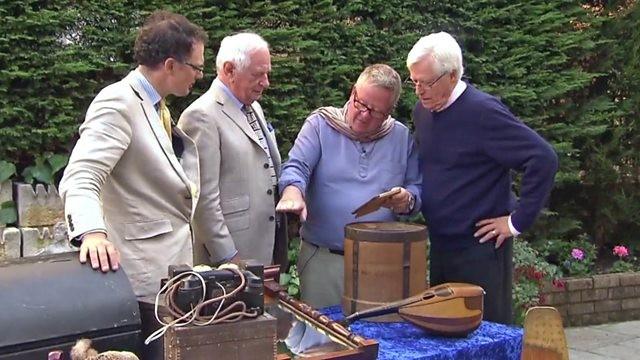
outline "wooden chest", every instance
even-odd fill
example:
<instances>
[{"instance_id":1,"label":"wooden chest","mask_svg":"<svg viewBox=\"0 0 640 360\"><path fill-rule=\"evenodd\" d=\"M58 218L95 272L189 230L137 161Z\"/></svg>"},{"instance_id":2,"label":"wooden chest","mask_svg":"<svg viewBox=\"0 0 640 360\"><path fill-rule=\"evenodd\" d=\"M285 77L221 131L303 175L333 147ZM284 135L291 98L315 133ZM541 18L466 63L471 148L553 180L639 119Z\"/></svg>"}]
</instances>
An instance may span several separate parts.
<instances>
[{"instance_id":1,"label":"wooden chest","mask_svg":"<svg viewBox=\"0 0 640 360\"><path fill-rule=\"evenodd\" d=\"M255 319L245 320L233 323L221 324L200 327L196 326L171 328L164 334L164 360L188 360L211 359L240 360L273 360L276 356L276 319L267 313Z\"/></svg>"}]
</instances>

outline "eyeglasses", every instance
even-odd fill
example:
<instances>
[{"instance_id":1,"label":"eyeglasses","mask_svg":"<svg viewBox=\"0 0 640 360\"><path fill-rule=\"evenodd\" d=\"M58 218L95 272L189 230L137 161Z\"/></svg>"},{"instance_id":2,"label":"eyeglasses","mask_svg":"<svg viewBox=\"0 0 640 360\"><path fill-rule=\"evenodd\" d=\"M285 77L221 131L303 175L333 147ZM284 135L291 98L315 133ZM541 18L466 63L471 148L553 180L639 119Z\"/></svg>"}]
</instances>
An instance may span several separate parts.
<instances>
[{"instance_id":1,"label":"eyeglasses","mask_svg":"<svg viewBox=\"0 0 640 360\"><path fill-rule=\"evenodd\" d=\"M189 62L182 62L183 64L188 66L192 68L192 69L201 73L204 74L204 66L200 66L192 64Z\"/></svg>"},{"instance_id":2,"label":"eyeglasses","mask_svg":"<svg viewBox=\"0 0 640 360\"><path fill-rule=\"evenodd\" d=\"M434 80L430 82L427 84L423 81L419 80L415 80L415 81L409 77L403 82L408 86L415 87L421 87L424 89L428 89L430 90L441 78L445 76L449 72L444 72Z\"/></svg>"},{"instance_id":3,"label":"eyeglasses","mask_svg":"<svg viewBox=\"0 0 640 360\"><path fill-rule=\"evenodd\" d=\"M375 110L358 99L357 92L354 86L353 93L353 104L356 109L357 110L362 112L367 111L368 111L371 117L378 119L385 119L389 116L389 112L384 112L377 110Z\"/></svg>"}]
</instances>

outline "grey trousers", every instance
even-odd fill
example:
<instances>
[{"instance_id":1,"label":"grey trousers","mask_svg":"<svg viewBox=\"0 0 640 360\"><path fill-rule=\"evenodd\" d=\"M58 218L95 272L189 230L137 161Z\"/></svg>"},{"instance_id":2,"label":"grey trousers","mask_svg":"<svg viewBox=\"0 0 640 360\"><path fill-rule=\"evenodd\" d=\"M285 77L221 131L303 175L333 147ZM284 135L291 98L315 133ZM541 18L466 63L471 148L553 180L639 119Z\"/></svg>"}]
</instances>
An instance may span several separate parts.
<instances>
[{"instance_id":1,"label":"grey trousers","mask_svg":"<svg viewBox=\"0 0 640 360\"><path fill-rule=\"evenodd\" d=\"M334 305L340 305L344 289L344 256L331 253L325 248L319 248L304 241L301 241L301 249L298 258L297 267L300 278L301 299L306 303L317 309Z\"/></svg>"}]
</instances>

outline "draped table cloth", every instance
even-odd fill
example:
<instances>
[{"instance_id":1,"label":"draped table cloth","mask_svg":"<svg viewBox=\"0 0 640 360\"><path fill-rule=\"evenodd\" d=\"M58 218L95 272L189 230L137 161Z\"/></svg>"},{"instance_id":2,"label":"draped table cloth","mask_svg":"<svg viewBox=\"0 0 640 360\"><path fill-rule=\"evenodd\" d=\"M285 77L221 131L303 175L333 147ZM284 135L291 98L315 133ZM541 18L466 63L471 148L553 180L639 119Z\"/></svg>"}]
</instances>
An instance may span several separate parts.
<instances>
[{"instance_id":1,"label":"draped table cloth","mask_svg":"<svg viewBox=\"0 0 640 360\"><path fill-rule=\"evenodd\" d=\"M350 329L355 333L368 339L376 339L379 343L378 360L418 360L463 359L476 360L485 359L489 360L502 359L508 359L519 360L521 355L523 330L519 327L508 326L487 321L483 321L478 329L471 333L465 338L451 338L432 335L412 324L405 322L384 323L359 320L350 325ZM336 321L344 317L340 306L331 306L320 311Z\"/></svg>"}]
</instances>

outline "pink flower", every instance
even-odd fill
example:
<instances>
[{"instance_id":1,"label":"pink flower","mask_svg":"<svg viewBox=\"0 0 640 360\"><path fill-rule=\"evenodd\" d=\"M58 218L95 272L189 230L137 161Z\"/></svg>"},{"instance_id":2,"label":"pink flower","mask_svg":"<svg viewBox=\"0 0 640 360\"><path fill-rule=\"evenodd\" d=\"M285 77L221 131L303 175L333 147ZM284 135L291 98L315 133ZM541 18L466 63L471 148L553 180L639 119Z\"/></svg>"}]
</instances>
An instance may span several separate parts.
<instances>
[{"instance_id":1,"label":"pink flower","mask_svg":"<svg viewBox=\"0 0 640 360\"><path fill-rule=\"evenodd\" d=\"M577 260L583 260L584 258L584 251L578 248L574 248L573 250L572 248L571 255L572 257Z\"/></svg>"},{"instance_id":2,"label":"pink flower","mask_svg":"<svg viewBox=\"0 0 640 360\"><path fill-rule=\"evenodd\" d=\"M628 250L625 246L619 245L620 246L615 246L613 249L613 254L621 258L627 257L629 254Z\"/></svg>"}]
</instances>

